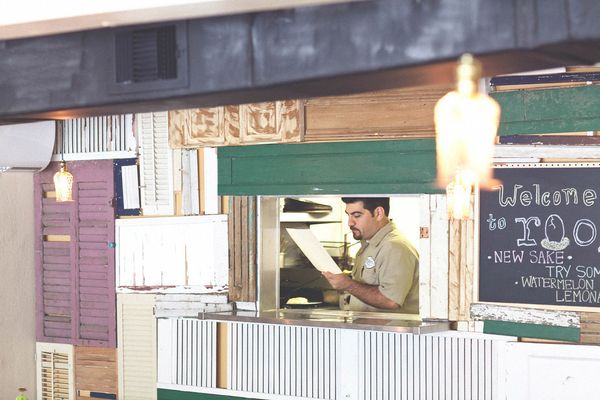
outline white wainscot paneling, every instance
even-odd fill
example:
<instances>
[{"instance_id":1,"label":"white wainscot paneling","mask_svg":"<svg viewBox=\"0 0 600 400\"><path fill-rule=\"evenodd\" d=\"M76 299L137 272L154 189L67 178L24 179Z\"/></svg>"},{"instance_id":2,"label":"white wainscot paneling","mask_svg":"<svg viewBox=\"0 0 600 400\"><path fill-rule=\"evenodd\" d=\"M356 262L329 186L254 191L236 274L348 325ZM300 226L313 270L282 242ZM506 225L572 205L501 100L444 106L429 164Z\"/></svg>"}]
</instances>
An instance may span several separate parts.
<instances>
[{"instance_id":1,"label":"white wainscot paneling","mask_svg":"<svg viewBox=\"0 0 600 400\"><path fill-rule=\"evenodd\" d=\"M499 399L523 400L596 399L600 390L600 346L594 346L522 343L507 343L502 352L502 375Z\"/></svg>"},{"instance_id":2,"label":"white wainscot paneling","mask_svg":"<svg viewBox=\"0 0 600 400\"><path fill-rule=\"evenodd\" d=\"M197 391L201 388L215 388L217 375L217 322L188 318L168 318L166 319L157 319L158 329L158 387L168 389Z\"/></svg>"},{"instance_id":3,"label":"white wainscot paneling","mask_svg":"<svg viewBox=\"0 0 600 400\"><path fill-rule=\"evenodd\" d=\"M117 260L117 290L121 292L140 289L158 292L171 291L196 293L217 292L223 290L228 280L228 250L227 215L207 215L203 216L126 219L116 221Z\"/></svg>"}]
</instances>

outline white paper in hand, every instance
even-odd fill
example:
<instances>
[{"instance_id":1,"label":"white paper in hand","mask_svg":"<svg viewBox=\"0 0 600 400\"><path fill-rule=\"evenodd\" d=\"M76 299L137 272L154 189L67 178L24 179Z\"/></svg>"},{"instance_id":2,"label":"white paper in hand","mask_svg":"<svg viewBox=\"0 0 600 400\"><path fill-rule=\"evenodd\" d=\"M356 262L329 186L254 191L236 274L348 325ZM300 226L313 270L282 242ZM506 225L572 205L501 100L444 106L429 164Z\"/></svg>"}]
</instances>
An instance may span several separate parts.
<instances>
[{"instance_id":1,"label":"white paper in hand","mask_svg":"<svg viewBox=\"0 0 600 400\"><path fill-rule=\"evenodd\" d=\"M316 269L322 272L330 272L336 274L343 273L335 262L322 246L311 230L307 228L286 228L286 229L290 236L306 256Z\"/></svg>"}]
</instances>

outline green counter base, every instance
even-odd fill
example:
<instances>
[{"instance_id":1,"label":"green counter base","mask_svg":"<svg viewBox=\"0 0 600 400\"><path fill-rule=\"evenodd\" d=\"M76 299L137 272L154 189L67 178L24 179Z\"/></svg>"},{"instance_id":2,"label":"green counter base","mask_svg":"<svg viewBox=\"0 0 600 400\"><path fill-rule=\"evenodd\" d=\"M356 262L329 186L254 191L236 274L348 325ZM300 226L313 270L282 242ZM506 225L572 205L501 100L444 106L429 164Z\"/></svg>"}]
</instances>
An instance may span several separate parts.
<instances>
[{"instance_id":1,"label":"green counter base","mask_svg":"<svg viewBox=\"0 0 600 400\"><path fill-rule=\"evenodd\" d=\"M160 400L230 400L256 400L251 398L241 397L237 397L233 396L212 394L204 393L190 392L174 390L166 389L157 389L157 399Z\"/></svg>"},{"instance_id":2,"label":"green counter base","mask_svg":"<svg viewBox=\"0 0 600 400\"><path fill-rule=\"evenodd\" d=\"M483 331L485 333L512 336L531 338L555 340L573 342L579 342L580 338L580 328L574 327L564 327L524 323L520 323L491 320L485 320Z\"/></svg>"}]
</instances>

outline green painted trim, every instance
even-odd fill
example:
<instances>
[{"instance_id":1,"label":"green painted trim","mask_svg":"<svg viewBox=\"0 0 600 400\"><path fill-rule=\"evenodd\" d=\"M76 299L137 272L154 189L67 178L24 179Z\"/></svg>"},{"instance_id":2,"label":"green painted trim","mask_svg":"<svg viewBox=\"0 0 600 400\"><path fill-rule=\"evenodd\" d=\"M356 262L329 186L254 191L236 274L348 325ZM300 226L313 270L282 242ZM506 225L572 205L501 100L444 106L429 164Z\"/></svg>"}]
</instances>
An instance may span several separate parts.
<instances>
[{"instance_id":1,"label":"green painted trim","mask_svg":"<svg viewBox=\"0 0 600 400\"><path fill-rule=\"evenodd\" d=\"M230 147L222 147L218 149L218 190L220 195L316 195L442 193L433 184L436 176L435 143L433 139L350 142L303 144L282 144Z\"/></svg>"},{"instance_id":2,"label":"green painted trim","mask_svg":"<svg viewBox=\"0 0 600 400\"><path fill-rule=\"evenodd\" d=\"M566 341L573 342L579 342L580 338L580 327L565 327L525 323L518 323L505 321L489 320L485 320L483 333L522 337L545 339Z\"/></svg>"},{"instance_id":3,"label":"green painted trim","mask_svg":"<svg viewBox=\"0 0 600 400\"><path fill-rule=\"evenodd\" d=\"M203 393L180 391L177 390L163 389L158 388L157 391L157 400L225 400L229 399L236 400L253 400L253 399L242 397L237 397L226 395L222 395Z\"/></svg>"},{"instance_id":4,"label":"green painted trim","mask_svg":"<svg viewBox=\"0 0 600 400\"><path fill-rule=\"evenodd\" d=\"M500 105L502 110L501 121L498 134L502 135L558 133L563 132L574 132L600 130L600 86L586 86L582 87L561 88L532 90L520 90L501 92L494 92L490 94Z\"/></svg>"}]
</instances>

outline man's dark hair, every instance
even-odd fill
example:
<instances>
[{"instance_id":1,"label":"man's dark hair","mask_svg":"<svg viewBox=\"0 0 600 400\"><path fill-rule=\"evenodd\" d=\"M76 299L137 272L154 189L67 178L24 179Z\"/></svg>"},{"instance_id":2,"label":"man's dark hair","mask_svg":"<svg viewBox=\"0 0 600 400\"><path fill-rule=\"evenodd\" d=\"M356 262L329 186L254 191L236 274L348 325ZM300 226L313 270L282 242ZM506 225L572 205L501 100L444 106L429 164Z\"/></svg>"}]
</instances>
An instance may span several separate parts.
<instances>
[{"instance_id":1,"label":"man's dark hair","mask_svg":"<svg viewBox=\"0 0 600 400\"><path fill-rule=\"evenodd\" d=\"M385 215L388 216L389 214L390 202L389 198L385 197L342 197L342 201L346 204L351 204L356 203L362 201L364 208L368 210L374 215L374 210L378 207L383 207Z\"/></svg>"}]
</instances>

